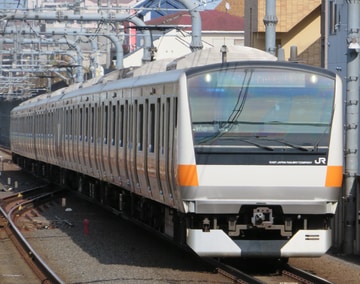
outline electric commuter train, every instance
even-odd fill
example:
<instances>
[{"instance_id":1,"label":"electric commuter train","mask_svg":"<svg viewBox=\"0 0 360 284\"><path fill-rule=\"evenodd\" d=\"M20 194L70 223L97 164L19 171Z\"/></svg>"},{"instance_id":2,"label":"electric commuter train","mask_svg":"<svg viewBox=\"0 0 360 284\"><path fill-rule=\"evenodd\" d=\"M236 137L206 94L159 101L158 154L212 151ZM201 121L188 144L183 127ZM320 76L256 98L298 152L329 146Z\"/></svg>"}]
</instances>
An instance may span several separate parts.
<instances>
[{"instance_id":1,"label":"electric commuter train","mask_svg":"<svg viewBox=\"0 0 360 284\"><path fill-rule=\"evenodd\" d=\"M279 61L264 52L244 47L238 49L229 47L227 62L222 62L219 51L202 50L174 61L148 63L139 69L114 71L100 79L95 79L30 99L11 111L11 145L14 161L44 176L59 177L58 181L119 214L124 214L190 248L201 257L259 257L281 258L323 255L331 247L331 232L330 221L336 211L343 175L343 105L341 79L331 71L299 64Z\"/></svg>"}]
</instances>

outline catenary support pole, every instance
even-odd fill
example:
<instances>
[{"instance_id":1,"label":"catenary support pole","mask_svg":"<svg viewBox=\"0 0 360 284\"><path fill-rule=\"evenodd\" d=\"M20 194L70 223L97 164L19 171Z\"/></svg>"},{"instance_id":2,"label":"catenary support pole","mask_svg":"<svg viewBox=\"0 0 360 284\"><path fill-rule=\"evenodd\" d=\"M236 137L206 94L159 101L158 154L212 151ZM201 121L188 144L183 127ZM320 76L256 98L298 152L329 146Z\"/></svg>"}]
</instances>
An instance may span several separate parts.
<instances>
[{"instance_id":1,"label":"catenary support pole","mask_svg":"<svg viewBox=\"0 0 360 284\"><path fill-rule=\"evenodd\" d=\"M360 48L360 40L359 36L360 22L360 0L347 0L348 24L348 28L347 43L348 47L347 52L346 103L346 128L345 171L345 191L343 196L344 202L344 254L353 254L354 249L355 231L355 217L356 213L355 206L357 184L356 179L358 173L359 153L358 149L359 143L359 72L360 62L359 58Z\"/></svg>"},{"instance_id":2,"label":"catenary support pole","mask_svg":"<svg viewBox=\"0 0 360 284\"><path fill-rule=\"evenodd\" d=\"M276 14L276 0L266 0L266 12L265 16L263 20L265 27L265 51L273 55L276 55L276 27L278 20Z\"/></svg>"}]
</instances>

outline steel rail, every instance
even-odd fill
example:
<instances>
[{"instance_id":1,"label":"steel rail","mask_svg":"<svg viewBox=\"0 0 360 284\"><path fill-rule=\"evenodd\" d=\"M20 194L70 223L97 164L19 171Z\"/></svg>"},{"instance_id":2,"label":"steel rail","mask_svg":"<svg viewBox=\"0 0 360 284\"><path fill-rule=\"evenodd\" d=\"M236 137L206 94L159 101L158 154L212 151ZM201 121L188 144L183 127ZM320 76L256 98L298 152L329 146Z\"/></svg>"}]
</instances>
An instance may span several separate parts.
<instances>
[{"instance_id":1,"label":"steel rail","mask_svg":"<svg viewBox=\"0 0 360 284\"><path fill-rule=\"evenodd\" d=\"M282 267L281 273L287 276L298 281L300 281L300 283L309 284L332 284L332 282L305 271L287 264Z\"/></svg>"},{"instance_id":2,"label":"steel rail","mask_svg":"<svg viewBox=\"0 0 360 284\"><path fill-rule=\"evenodd\" d=\"M13 236L15 237L15 241L19 244L21 249L26 252L28 257L25 257L25 259L28 263L30 267L34 270L35 266L37 268L35 272L38 276L42 283L62 284L65 283L46 263L36 251L32 247L26 239L21 233L14 222L12 217L15 211L18 210L19 206L29 206L34 203L35 200L39 200L50 196L54 194L54 192L50 192L26 201L15 205L7 213L2 206L0 208L1 212L7 219L9 223L8 228L14 232ZM19 248L20 247L16 245Z\"/></svg>"}]
</instances>

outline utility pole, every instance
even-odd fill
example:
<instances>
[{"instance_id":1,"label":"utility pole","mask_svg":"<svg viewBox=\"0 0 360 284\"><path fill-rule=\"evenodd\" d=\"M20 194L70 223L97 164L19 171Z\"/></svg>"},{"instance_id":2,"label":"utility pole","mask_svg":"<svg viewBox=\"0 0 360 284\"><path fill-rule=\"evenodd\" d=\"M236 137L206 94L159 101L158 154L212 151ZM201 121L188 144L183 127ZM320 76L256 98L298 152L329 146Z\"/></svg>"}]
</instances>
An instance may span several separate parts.
<instances>
[{"instance_id":1,"label":"utility pole","mask_svg":"<svg viewBox=\"0 0 360 284\"><path fill-rule=\"evenodd\" d=\"M359 57L360 49L360 39L359 35L360 29L360 0L347 0L347 8L348 18L347 29L348 33L347 38L347 53L346 104L346 141L345 158L346 162L345 169L345 194L343 195L344 203L344 217L345 221L344 228L344 254L353 254L354 250L356 210L355 205L357 186L357 180L359 157L359 107L359 77L360 61Z\"/></svg>"}]
</instances>

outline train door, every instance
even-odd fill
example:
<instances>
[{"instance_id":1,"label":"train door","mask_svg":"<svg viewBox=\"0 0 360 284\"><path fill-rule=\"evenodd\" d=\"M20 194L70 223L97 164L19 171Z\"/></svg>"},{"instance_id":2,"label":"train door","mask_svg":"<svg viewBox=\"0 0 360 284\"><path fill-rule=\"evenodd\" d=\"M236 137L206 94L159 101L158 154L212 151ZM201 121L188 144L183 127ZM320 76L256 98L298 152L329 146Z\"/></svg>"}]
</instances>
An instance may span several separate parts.
<instances>
[{"instance_id":1,"label":"train door","mask_svg":"<svg viewBox=\"0 0 360 284\"><path fill-rule=\"evenodd\" d=\"M40 120L39 116L39 112L37 110L34 115L34 133L33 146L34 152L33 152L35 156L34 156L37 161L39 154L40 150L39 139L40 141L39 136L40 136L39 133L40 129L39 128L39 120Z\"/></svg>"},{"instance_id":2,"label":"train door","mask_svg":"<svg viewBox=\"0 0 360 284\"><path fill-rule=\"evenodd\" d=\"M96 135L95 137L96 129L97 109L97 103L90 105L90 111L89 116L90 114L89 123L90 123L89 128L89 145L90 143L89 154L92 174L97 177L98 177L99 170L98 172L98 166L96 154Z\"/></svg>"},{"instance_id":3,"label":"train door","mask_svg":"<svg viewBox=\"0 0 360 284\"><path fill-rule=\"evenodd\" d=\"M83 132L84 130L83 136L84 134L83 145L83 152L84 158L85 172L88 174L92 173L91 172L91 167L89 155L89 142L90 144L89 137L89 105L84 105L84 120L83 118L84 127Z\"/></svg>"},{"instance_id":4,"label":"train door","mask_svg":"<svg viewBox=\"0 0 360 284\"><path fill-rule=\"evenodd\" d=\"M150 187L147 170L147 156L148 150L146 140L147 142L147 130L146 130L148 114L148 107L149 103L147 99L140 99L135 103L136 111L136 140L134 146L136 146L136 150L135 163L134 173L138 186L138 190L142 191L142 195L147 195L151 194L148 190Z\"/></svg>"},{"instance_id":5,"label":"train door","mask_svg":"<svg viewBox=\"0 0 360 284\"><path fill-rule=\"evenodd\" d=\"M46 108L42 111L41 118L41 140L42 150L41 155L43 160L47 162L48 162L48 157L46 153L46 141L47 143L46 134L46 129L47 117L47 113Z\"/></svg>"},{"instance_id":6,"label":"train door","mask_svg":"<svg viewBox=\"0 0 360 284\"><path fill-rule=\"evenodd\" d=\"M109 161L110 181L112 182L114 181L114 177L118 177L117 163L116 158L117 160L117 142L116 144L117 139L116 134L118 127L117 125L118 121L118 103L117 101L113 99L111 102L110 106L109 135ZM113 93L111 97L115 98L117 93Z\"/></svg>"},{"instance_id":7,"label":"train door","mask_svg":"<svg viewBox=\"0 0 360 284\"><path fill-rule=\"evenodd\" d=\"M79 129L78 125L79 113L79 108L76 103L73 108L73 152L74 160L75 166L74 164L75 169L79 171L81 167L80 168L79 149Z\"/></svg>"},{"instance_id":8,"label":"train door","mask_svg":"<svg viewBox=\"0 0 360 284\"><path fill-rule=\"evenodd\" d=\"M38 158L38 153L40 152L39 137L39 115L38 111L35 111L34 116L34 127L33 146L34 152L33 152L35 156L34 155L36 161Z\"/></svg>"},{"instance_id":9,"label":"train door","mask_svg":"<svg viewBox=\"0 0 360 284\"><path fill-rule=\"evenodd\" d=\"M102 111L103 105L102 107L101 99L97 105L96 104L95 110L96 114L95 125L95 132L94 130L95 139L94 137L95 143L95 158L97 162L96 165L97 165L96 174L97 177L101 177L103 169L102 164L102 147L103 143L102 138L102 126L103 120Z\"/></svg>"},{"instance_id":10,"label":"train door","mask_svg":"<svg viewBox=\"0 0 360 284\"><path fill-rule=\"evenodd\" d=\"M69 149L70 165L72 169L74 169L76 168L76 164L74 156L74 124L73 120L74 113L73 106L70 106L69 113L69 134L68 132L69 138Z\"/></svg>"},{"instance_id":11,"label":"train door","mask_svg":"<svg viewBox=\"0 0 360 284\"><path fill-rule=\"evenodd\" d=\"M174 171L174 165L173 161L174 157L174 135L176 127L176 117L177 101L175 97L167 97L161 103L160 138L160 144L159 167L161 186L164 195L164 199L165 203L169 205L173 205L173 200L174 196L172 178Z\"/></svg>"},{"instance_id":12,"label":"train door","mask_svg":"<svg viewBox=\"0 0 360 284\"><path fill-rule=\"evenodd\" d=\"M159 142L160 136L159 132L160 126L160 99L150 98L147 125L147 129L148 133L147 138L147 145L148 150L147 157L147 171L148 181L150 185L151 195L154 199L159 200L163 199L160 193L162 192L159 171L159 165L158 161L159 153Z\"/></svg>"},{"instance_id":13,"label":"train door","mask_svg":"<svg viewBox=\"0 0 360 284\"><path fill-rule=\"evenodd\" d=\"M65 136L66 130L65 126L66 126L65 112L65 108L62 107L58 109L60 110L59 111L58 128L60 152L60 165L64 166L64 165L66 158L65 146L66 146Z\"/></svg>"},{"instance_id":14,"label":"train door","mask_svg":"<svg viewBox=\"0 0 360 284\"><path fill-rule=\"evenodd\" d=\"M31 127L30 129L26 129L24 130L26 134L26 140L27 148L26 146L27 152L28 153L33 153L33 151L32 147L33 141L31 141L35 138L33 138L34 128L33 123L34 118L30 111L26 117L26 119L28 123L24 125L31 125Z\"/></svg>"},{"instance_id":15,"label":"train door","mask_svg":"<svg viewBox=\"0 0 360 284\"><path fill-rule=\"evenodd\" d=\"M55 142L56 160L58 161L62 161L62 148L63 144L61 138L62 133L61 124L62 117L61 114L61 109L59 108L55 110Z\"/></svg>"},{"instance_id":16,"label":"train door","mask_svg":"<svg viewBox=\"0 0 360 284\"><path fill-rule=\"evenodd\" d=\"M71 134L72 128L72 111L70 107L67 107L67 123L66 129L67 127L67 134L66 132L67 138L67 160L68 168L72 168L73 167L72 146L72 132Z\"/></svg>"},{"instance_id":17,"label":"train door","mask_svg":"<svg viewBox=\"0 0 360 284\"><path fill-rule=\"evenodd\" d=\"M65 108L64 109L64 126L63 124L64 130L64 165L67 169L68 168L70 163L69 162L70 158L69 155L70 151L69 144L69 111L67 107Z\"/></svg>"},{"instance_id":18,"label":"train door","mask_svg":"<svg viewBox=\"0 0 360 284\"><path fill-rule=\"evenodd\" d=\"M49 109L48 118L48 133L47 137L48 141L47 145L49 153L49 159L51 163L54 163L54 136L53 119L53 115L54 111L53 108L51 108Z\"/></svg>"},{"instance_id":19,"label":"train door","mask_svg":"<svg viewBox=\"0 0 360 284\"><path fill-rule=\"evenodd\" d=\"M134 117L133 113L134 111L134 107L132 103L127 100L126 103L127 111L126 132L126 153L125 170L127 174L127 185L130 186L131 190L135 190L135 178L133 177L134 171L134 159L136 155L135 153L134 155L134 145L133 147L134 139L133 135L134 131Z\"/></svg>"},{"instance_id":20,"label":"train door","mask_svg":"<svg viewBox=\"0 0 360 284\"><path fill-rule=\"evenodd\" d=\"M118 141L118 153L117 151L118 156L117 160L119 172L118 182L120 186L128 185L129 177L127 163L127 147L128 141L127 137L128 127L128 116L129 118L128 112L129 108L128 99L124 103L120 104L119 108L119 112Z\"/></svg>"},{"instance_id":21,"label":"train door","mask_svg":"<svg viewBox=\"0 0 360 284\"><path fill-rule=\"evenodd\" d=\"M80 105L78 111L78 129L79 133L78 146L79 159L81 167L81 171L84 172L85 170L84 166L85 166L84 150L83 146L84 142L84 111L85 113L84 106L82 105Z\"/></svg>"},{"instance_id":22,"label":"train door","mask_svg":"<svg viewBox=\"0 0 360 284\"><path fill-rule=\"evenodd\" d=\"M42 157L44 161L48 162L48 156L46 152L46 141L47 143L46 134L46 130L47 116L47 112L45 108L42 113L41 121L42 123L41 130L42 128Z\"/></svg>"},{"instance_id":23,"label":"train door","mask_svg":"<svg viewBox=\"0 0 360 284\"><path fill-rule=\"evenodd\" d=\"M106 102L102 102L102 152L101 156L102 164L102 174L103 178L107 180L108 179L109 171L109 166L108 168L109 162L109 140L108 136L109 130L109 106L106 100L104 101Z\"/></svg>"},{"instance_id":24,"label":"train door","mask_svg":"<svg viewBox=\"0 0 360 284\"><path fill-rule=\"evenodd\" d=\"M34 159L37 160L38 158L39 144L38 146L39 132L39 115L37 111L35 111L33 117L33 140L32 144L33 152L32 152L34 155Z\"/></svg>"},{"instance_id":25,"label":"train door","mask_svg":"<svg viewBox=\"0 0 360 284\"><path fill-rule=\"evenodd\" d=\"M129 172L129 176L131 188L134 192L139 185L138 180L136 168L136 146L133 144L136 144L136 118L138 102L136 99L133 103L128 105L128 127L127 138L128 136L127 163Z\"/></svg>"}]
</instances>

